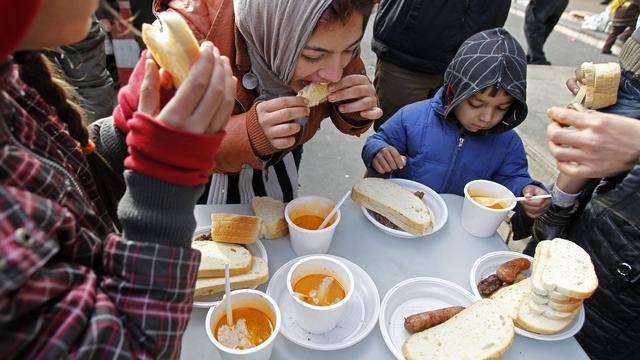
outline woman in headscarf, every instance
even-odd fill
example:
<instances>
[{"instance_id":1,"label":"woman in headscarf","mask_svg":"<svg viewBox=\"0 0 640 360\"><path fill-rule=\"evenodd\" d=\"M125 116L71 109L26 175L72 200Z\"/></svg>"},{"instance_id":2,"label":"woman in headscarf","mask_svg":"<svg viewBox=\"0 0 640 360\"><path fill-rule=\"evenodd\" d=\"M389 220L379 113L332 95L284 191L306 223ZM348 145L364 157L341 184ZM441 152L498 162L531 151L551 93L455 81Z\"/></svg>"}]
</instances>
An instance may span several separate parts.
<instances>
[{"instance_id":1,"label":"woman in headscarf","mask_svg":"<svg viewBox=\"0 0 640 360\"><path fill-rule=\"evenodd\" d=\"M185 18L199 41L210 40L231 60L234 73L238 80L235 97L236 103L233 115L226 128L227 133L216 155L216 168L211 178L209 189L201 199L200 203L249 203L254 196L270 196L286 201L296 198L297 192L301 145L312 138L318 130L323 119L330 117L334 125L344 134L361 135L382 115L375 90L366 75L360 55L359 46L374 0L177 0L155 0L154 11L176 11ZM135 109L136 97L140 84L140 63L128 85L119 94L121 106L114 111L115 122L126 122ZM327 102L310 108L304 98L294 95L310 82L329 83L330 95Z\"/></svg>"}]
</instances>

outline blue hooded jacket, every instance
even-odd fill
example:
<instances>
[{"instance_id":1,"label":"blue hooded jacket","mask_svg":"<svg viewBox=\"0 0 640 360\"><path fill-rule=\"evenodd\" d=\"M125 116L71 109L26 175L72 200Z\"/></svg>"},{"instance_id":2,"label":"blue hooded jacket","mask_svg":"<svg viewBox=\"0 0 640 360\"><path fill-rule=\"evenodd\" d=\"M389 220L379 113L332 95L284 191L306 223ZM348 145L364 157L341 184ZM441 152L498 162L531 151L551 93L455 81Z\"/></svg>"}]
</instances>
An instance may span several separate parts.
<instances>
[{"instance_id":1,"label":"blue hooded jacket","mask_svg":"<svg viewBox=\"0 0 640 360\"><path fill-rule=\"evenodd\" d=\"M517 42L506 30L499 28L485 31L472 36L462 46L445 74L445 83L434 98L405 106L387 121L378 132L367 139L362 152L362 157L370 174L378 174L372 166L372 161L378 152L388 146L393 146L408 159L405 167L392 173L392 177L410 179L421 183L440 193L463 195L464 186L471 180L484 179L495 181L509 188L516 196L521 196L524 186L531 184L544 188L542 184L530 178L523 144L519 136L512 129L523 121L527 114L526 97L526 63L523 50ZM502 122L490 129L474 133L465 132L455 118L453 108L474 93L492 85L502 88L516 99Z\"/></svg>"}]
</instances>

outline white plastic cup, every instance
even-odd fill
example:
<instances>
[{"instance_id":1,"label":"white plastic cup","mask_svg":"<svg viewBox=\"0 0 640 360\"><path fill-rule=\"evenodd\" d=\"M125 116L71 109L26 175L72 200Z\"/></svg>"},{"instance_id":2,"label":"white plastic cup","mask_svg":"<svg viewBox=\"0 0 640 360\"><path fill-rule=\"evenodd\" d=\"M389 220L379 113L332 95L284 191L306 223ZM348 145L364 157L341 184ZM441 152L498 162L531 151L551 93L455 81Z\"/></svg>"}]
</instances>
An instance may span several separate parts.
<instances>
[{"instance_id":1,"label":"white plastic cup","mask_svg":"<svg viewBox=\"0 0 640 360\"><path fill-rule=\"evenodd\" d=\"M223 345L216 339L213 333L214 327L223 316L226 316L226 298L217 305L210 308L207 314L205 324L206 332L209 339L217 349L222 359L227 360L266 360L270 358L273 348L274 342L280 330L282 320L280 311L277 304L271 297L264 293L256 290L249 289L233 290L230 295L233 308L248 307L259 310L269 317L273 325L273 331L267 340L255 347L242 350L230 348Z\"/></svg>"},{"instance_id":2,"label":"white plastic cup","mask_svg":"<svg viewBox=\"0 0 640 360\"><path fill-rule=\"evenodd\" d=\"M354 291L354 279L352 274L348 267L341 262L333 258L326 256L319 255L315 256L309 256L301 259L292 266L287 275L287 288L294 304L292 308L294 318L303 329L311 333L325 333L335 328L342 315L343 312ZM302 278L309 275L331 275L338 281L345 291L345 297L340 301L332 305L326 306L319 306L306 303L293 294L293 286Z\"/></svg>"},{"instance_id":3,"label":"white plastic cup","mask_svg":"<svg viewBox=\"0 0 640 360\"><path fill-rule=\"evenodd\" d=\"M486 180L473 180L466 184L464 190L465 198L462 213L462 225L465 230L476 237L489 237L495 234L500 224L508 213L516 206L516 202L512 201L508 206L502 209L495 209L484 206L472 200L471 196L485 196L497 198L512 198L516 196L507 188L500 184Z\"/></svg>"},{"instance_id":4,"label":"white plastic cup","mask_svg":"<svg viewBox=\"0 0 640 360\"><path fill-rule=\"evenodd\" d=\"M323 254L328 252L336 228L341 218L341 213L339 209L334 216L334 220L332 224L320 230L310 230L302 228L293 223L293 220L300 216L307 215L316 215L324 218L334 207L335 203L329 199L317 196L304 196L295 199L287 204L285 211L285 218L287 222L293 251L299 256L314 254Z\"/></svg>"}]
</instances>

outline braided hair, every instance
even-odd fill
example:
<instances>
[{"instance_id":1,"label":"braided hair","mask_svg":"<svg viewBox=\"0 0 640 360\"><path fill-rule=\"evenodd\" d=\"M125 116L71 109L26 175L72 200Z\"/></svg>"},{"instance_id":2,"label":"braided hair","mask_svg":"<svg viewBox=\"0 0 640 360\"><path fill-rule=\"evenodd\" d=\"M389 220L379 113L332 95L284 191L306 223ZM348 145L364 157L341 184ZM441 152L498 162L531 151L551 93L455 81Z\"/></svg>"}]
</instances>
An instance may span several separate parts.
<instances>
[{"instance_id":1,"label":"braided hair","mask_svg":"<svg viewBox=\"0 0 640 360\"><path fill-rule=\"evenodd\" d=\"M84 111L74 100L75 92L63 79L55 65L40 51L25 51L14 53L14 60L19 66L19 75L23 82L37 91L44 101L56 109L59 120L66 124L70 135L76 140L85 155L95 182L99 194L115 226L121 228L117 215L117 205L125 190L125 186L122 174L117 174L104 158L95 151L95 146L89 136L88 130L84 123Z\"/></svg>"}]
</instances>

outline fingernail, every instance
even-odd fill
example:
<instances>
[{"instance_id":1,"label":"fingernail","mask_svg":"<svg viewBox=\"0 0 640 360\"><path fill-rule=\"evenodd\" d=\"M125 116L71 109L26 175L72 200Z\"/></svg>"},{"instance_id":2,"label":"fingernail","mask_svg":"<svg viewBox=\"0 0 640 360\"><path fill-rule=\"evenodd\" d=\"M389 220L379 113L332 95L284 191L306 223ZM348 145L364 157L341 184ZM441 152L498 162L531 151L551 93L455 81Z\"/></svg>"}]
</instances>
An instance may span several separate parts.
<instances>
[{"instance_id":1,"label":"fingernail","mask_svg":"<svg viewBox=\"0 0 640 360\"><path fill-rule=\"evenodd\" d=\"M334 101L336 97L333 95L331 95L327 97L328 101L332 102Z\"/></svg>"},{"instance_id":2,"label":"fingernail","mask_svg":"<svg viewBox=\"0 0 640 360\"><path fill-rule=\"evenodd\" d=\"M210 41L206 41L201 44L201 51L212 51L213 49L213 45Z\"/></svg>"}]
</instances>

